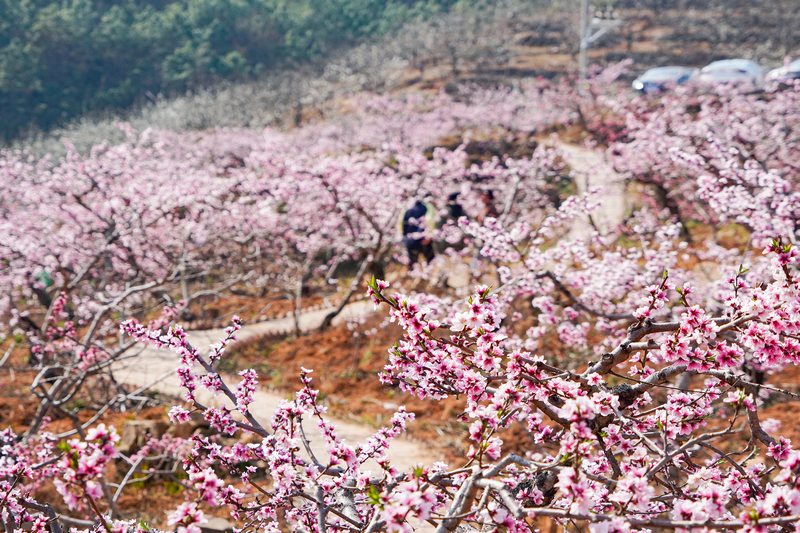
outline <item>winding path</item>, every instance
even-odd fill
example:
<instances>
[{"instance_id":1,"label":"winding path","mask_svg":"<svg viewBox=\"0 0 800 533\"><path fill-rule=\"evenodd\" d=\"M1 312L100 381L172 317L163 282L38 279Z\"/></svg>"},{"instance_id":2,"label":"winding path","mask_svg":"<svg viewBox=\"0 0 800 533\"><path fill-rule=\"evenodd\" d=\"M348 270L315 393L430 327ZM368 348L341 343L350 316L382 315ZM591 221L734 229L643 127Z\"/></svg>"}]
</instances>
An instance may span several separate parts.
<instances>
[{"instance_id":1,"label":"winding path","mask_svg":"<svg viewBox=\"0 0 800 533\"><path fill-rule=\"evenodd\" d=\"M115 376L123 383L172 396L178 396L182 392L176 372L179 359L173 352L147 347L134 358L119 364L115 369ZM419 464L428 464L442 459L431 445L422 443L406 438L401 438L392 442L388 456L396 467L406 469ZM283 318L246 325L237 333L237 340L243 340L260 336L284 333L293 330L294 324L291 316ZM292 396L260 389L255 395L251 411L265 426L281 401ZM374 428L341 420L331 419L336 425L340 437L352 444L362 442L376 432ZM187 331L189 342L201 350L224 338L224 329ZM335 324L371 313L373 309L371 302L364 300L351 303L334 319ZM319 327L331 308L309 310L300 316L300 331L310 331ZM200 401L209 405L231 405L222 395L213 395L204 389L198 389L197 396ZM312 428L306 427L312 448L319 457L325 457L324 448L318 435ZM237 377L230 382L238 382ZM317 369L322 373L325 369Z\"/></svg>"},{"instance_id":2,"label":"winding path","mask_svg":"<svg viewBox=\"0 0 800 533\"><path fill-rule=\"evenodd\" d=\"M594 198L600 205L592 212L592 220L599 230L604 234L623 221L629 207L627 198L624 178L619 175L608 161L604 151L591 149L580 145L568 144L556 139L547 143L560 150L566 163L570 166L575 176L576 185L578 194L584 194L590 189L598 189L598 193ZM569 238L578 239L588 238L592 231L591 224L575 224L571 227Z\"/></svg>"}]
</instances>

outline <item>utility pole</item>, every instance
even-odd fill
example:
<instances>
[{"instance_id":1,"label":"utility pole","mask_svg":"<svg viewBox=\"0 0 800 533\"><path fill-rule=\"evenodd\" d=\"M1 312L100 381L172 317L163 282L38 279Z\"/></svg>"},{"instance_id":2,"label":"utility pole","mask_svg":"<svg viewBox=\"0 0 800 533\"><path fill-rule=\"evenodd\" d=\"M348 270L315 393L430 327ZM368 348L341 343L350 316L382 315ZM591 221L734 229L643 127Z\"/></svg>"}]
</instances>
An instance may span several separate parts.
<instances>
[{"instance_id":1,"label":"utility pole","mask_svg":"<svg viewBox=\"0 0 800 533\"><path fill-rule=\"evenodd\" d=\"M615 17L613 11L609 13L603 13L601 18L594 15L591 11L591 4L590 0L580 0L579 35L580 40L579 45L579 89L583 90L587 78L588 60L587 54L590 47L605 35L619 27L623 21Z\"/></svg>"},{"instance_id":2,"label":"utility pole","mask_svg":"<svg viewBox=\"0 0 800 533\"><path fill-rule=\"evenodd\" d=\"M579 87L582 87L586 79L587 73L588 59L587 57L588 43L587 37L589 33L589 0L580 0L579 35Z\"/></svg>"}]
</instances>

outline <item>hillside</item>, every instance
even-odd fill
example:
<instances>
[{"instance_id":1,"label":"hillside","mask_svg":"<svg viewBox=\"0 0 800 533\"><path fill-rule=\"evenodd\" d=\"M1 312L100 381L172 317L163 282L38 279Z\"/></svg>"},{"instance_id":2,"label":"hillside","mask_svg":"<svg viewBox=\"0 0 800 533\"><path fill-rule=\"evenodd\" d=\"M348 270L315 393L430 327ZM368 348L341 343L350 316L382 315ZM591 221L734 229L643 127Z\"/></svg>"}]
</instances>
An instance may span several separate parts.
<instances>
[{"instance_id":1,"label":"hillside","mask_svg":"<svg viewBox=\"0 0 800 533\"><path fill-rule=\"evenodd\" d=\"M370 37L380 36L410 20L448 10L455 0L388 1L372 0L126 0L110 2L105 0L33 0L29 1L3 0L0 4L0 94L0 137L10 140L31 129L46 131L89 112L121 109L143 104L157 94L173 95L228 80L235 81L329 56L332 50L344 49Z\"/></svg>"},{"instance_id":2,"label":"hillside","mask_svg":"<svg viewBox=\"0 0 800 533\"><path fill-rule=\"evenodd\" d=\"M147 87L131 84L129 103L136 103L133 113L109 109L103 114L91 111L67 127L39 136L34 143L37 152L61 152L61 140L69 140L83 150L101 140L121 140L125 137L114 124L121 118L139 130L154 126L173 130L233 127L293 126L323 113L336 98L362 91L390 91L408 88L441 88L451 81L496 85L534 76L550 77L574 72L577 59L578 2L504 0L488 3L476 0L456 4L436 14L400 23L414 13L384 11L391 20L380 26L374 20L369 35L361 34L319 55L310 55L291 64L274 65L251 81L235 79L248 77L243 70L234 75L197 78L188 94L176 98L172 89L157 97ZM591 62L600 65L631 58L635 71L659 64L682 64L701 66L714 59L740 56L756 59L768 66L780 64L784 56L800 54L800 16L793 0L758 0L753 2L714 0L619 0L607 14L625 20L621 28L599 41L589 52ZM5 109L8 114L31 108L22 102ZM306 13L306 24L315 20L313 13ZM319 34L318 39L332 39L332 33Z\"/></svg>"}]
</instances>

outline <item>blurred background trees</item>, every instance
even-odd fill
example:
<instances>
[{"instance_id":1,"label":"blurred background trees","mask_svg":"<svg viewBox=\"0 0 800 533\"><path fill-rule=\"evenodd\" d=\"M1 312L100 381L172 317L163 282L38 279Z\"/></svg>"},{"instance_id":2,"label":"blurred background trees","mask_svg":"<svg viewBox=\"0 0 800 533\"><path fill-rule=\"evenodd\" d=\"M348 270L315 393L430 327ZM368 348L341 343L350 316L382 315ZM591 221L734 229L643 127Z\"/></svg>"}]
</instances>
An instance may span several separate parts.
<instances>
[{"instance_id":1,"label":"blurred background trees","mask_svg":"<svg viewBox=\"0 0 800 533\"><path fill-rule=\"evenodd\" d=\"M28 129L46 130L90 111L128 107L162 93L172 94L226 80L246 79L280 64L302 63L322 56L367 37L388 32L409 19L449 9L456 0L0 0L0 135L8 141Z\"/></svg>"},{"instance_id":2,"label":"blurred background trees","mask_svg":"<svg viewBox=\"0 0 800 533\"><path fill-rule=\"evenodd\" d=\"M122 116L126 122L178 129L229 126L255 127L296 122L285 118L287 108L299 119L308 109L334 95L454 80L495 84L522 77L561 75L575 69L577 58L579 0L0 0L0 142L9 143L64 136L80 146L119 138L112 120ZM800 51L800 14L796 0L599 0L593 2L625 23L591 48L589 62L602 65L628 58L639 68L667 64L701 65L727 57L746 57L774 67Z\"/></svg>"}]
</instances>

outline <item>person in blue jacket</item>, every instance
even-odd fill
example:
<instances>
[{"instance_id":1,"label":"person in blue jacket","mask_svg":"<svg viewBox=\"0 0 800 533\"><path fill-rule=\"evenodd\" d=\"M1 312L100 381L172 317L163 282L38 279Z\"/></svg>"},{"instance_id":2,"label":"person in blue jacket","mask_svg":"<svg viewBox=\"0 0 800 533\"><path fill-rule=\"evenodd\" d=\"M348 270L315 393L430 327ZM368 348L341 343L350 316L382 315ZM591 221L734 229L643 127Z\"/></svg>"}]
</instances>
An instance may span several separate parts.
<instances>
[{"instance_id":1,"label":"person in blue jacket","mask_svg":"<svg viewBox=\"0 0 800 533\"><path fill-rule=\"evenodd\" d=\"M402 241L407 251L409 259L409 268L413 267L418 261L421 254L427 262L431 262L434 256L434 250L432 241L430 237L425 235L429 221L432 217L434 210L419 197L412 206L404 212L402 219Z\"/></svg>"}]
</instances>

